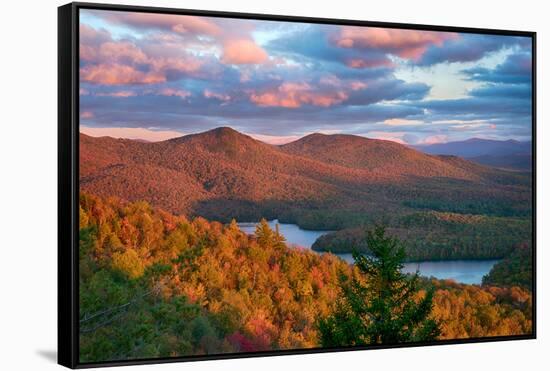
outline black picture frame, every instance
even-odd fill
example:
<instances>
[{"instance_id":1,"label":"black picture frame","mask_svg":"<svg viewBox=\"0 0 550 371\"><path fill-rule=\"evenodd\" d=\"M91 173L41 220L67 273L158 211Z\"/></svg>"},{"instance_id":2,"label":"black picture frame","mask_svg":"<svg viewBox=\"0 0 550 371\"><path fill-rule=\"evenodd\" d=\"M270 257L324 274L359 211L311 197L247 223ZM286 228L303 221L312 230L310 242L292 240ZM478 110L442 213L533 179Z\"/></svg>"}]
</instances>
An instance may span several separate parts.
<instances>
[{"instance_id":1,"label":"black picture frame","mask_svg":"<svg viewBox=\"0 0 550 371\"><path fill-rule=\"evenodd\" d=\"M536 98L536 32L397 23L365 21L340 19L213 11L75 2L58 7L58 320L58 363L69 368L81 368L190 361L213 360L240 358L377 349L457 344L536 339L536 244L536 116L537 111ZM444 340L400 344L329 348L319 348L193 356L84 363L79 362L79 333L78 248L79 242L78 227L79 181L79 9L142 12L277 21L376 27L400 29L437 31L530 37L532 42L532 197L533 210L532 215L533 302L532 311L533 325L532 334L523 335Z\"/></svg>"}]
</instances>

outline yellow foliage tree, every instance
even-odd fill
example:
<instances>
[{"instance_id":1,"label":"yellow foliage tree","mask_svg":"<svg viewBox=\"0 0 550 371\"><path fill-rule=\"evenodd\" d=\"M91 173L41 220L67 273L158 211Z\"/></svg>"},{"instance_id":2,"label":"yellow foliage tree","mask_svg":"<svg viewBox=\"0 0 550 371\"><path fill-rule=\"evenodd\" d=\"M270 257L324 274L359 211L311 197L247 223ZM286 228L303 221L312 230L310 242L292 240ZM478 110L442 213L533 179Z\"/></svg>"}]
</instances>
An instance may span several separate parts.
<instances>
[{"instance_id":1,"label":"yellow foliage tree","mask_svg":"<svg viewBox=\"0 0 550 371\"><path fill-rule=\"evenodd\" d=\"M124 253L116 252L114 253L112 259L112 264L113 268L122 272L127 275L131 279L136 279L142 276L144 272L144 265L137 253L134 249L127 249Z\"/></svg>"}]
</instances>

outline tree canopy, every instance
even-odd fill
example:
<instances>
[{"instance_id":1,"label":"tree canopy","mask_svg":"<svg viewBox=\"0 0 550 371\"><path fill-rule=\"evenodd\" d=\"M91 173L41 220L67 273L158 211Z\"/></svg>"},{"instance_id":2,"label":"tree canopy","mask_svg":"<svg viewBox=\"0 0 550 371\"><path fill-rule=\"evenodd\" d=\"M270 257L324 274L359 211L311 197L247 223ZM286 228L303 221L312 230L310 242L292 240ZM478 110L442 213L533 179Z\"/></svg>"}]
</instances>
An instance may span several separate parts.
<instances>
[{"instance_id":1,"label":"tree canopy","mask_svg":"<svg viewBox=\"0 0 550 371\"><path fill-rule=\"evenodd\" d=\"M402 271L405 254L404 248L396 238L385 236L385 227L378 226L372 231L367 231L366 240L372 255L367 256L354 252L355 265L363 276L356 278L352 278L350 282L343 282L342 294L332 315L320 321L319 326L322 346L340 346L382 344L395 344L405 342L435 340L441 332L437 323L431 316L433 305L433 290L420 292L419 274L405 275Z\"/></svg>"}]
</instances>

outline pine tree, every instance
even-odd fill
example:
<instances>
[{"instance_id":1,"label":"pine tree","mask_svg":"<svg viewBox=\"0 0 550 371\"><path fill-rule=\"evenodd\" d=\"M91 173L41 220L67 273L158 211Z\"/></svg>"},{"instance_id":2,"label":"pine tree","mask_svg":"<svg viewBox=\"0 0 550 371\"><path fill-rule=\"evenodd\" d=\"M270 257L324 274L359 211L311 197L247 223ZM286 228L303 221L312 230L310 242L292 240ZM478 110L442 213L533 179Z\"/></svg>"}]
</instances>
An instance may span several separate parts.
<instances>
[{"instance_id":1,"label":"pine tree","mask_svg":"<svg viewBox=\"0 0 550 371\"><path fill-rule=\"evenodd\" d=\"M354 251L353 255L356 266L363 277L354 277L348 280L342 279L342 297L337 301L335 313L319 322L320 342L326 347L380 344L393 344L405 342L434 340L441 334L437 322L430 318L433 305L433 291L426 292L423 296L419 293L420 285L418 272L411 276L402 273L405 251L398 239L386 236L384 227L378 226L372 231L367 232L366 241L372 256L364 256Z\"/></svg>"}]
</instances>

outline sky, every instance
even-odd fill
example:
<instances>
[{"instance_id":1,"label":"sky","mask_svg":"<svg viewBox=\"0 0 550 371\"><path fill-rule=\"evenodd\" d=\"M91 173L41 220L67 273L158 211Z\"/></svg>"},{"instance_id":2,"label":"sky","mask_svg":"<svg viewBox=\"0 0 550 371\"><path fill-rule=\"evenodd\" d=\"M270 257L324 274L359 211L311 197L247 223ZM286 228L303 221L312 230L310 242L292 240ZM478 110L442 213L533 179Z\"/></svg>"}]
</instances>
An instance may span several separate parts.
<instances>
[{"instance_id":1,"label":"sky","mask_svg":"<svg viewBox=\"0 0 550 371\"><path fill-rule=\"evenodd\" d=\"M156 141L227 126L271 144L283 144L314 132L329 134L350 134L414 145L448 142L473 138L531 140L531 38L505 36L334 25L95 10L80 10L80 131L95 136L109 136Z\"/></svg>"}]
</instances>

